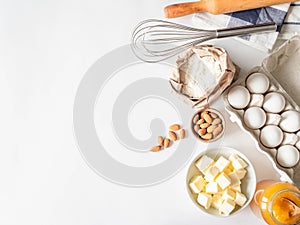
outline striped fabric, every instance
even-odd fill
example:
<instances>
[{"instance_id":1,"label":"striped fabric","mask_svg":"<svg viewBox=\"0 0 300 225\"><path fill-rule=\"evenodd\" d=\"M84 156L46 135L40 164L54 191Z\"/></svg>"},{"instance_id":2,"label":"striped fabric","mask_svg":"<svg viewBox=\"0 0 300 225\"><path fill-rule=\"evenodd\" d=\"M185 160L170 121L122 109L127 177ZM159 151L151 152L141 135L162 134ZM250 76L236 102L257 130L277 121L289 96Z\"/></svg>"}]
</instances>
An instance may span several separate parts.
<instances>
[{"instance_id":1,"label":"striped fabric","mask_svg":"<svg viewBox=\"0 0 300 225\"><path fill-rule=\"evenodd\" d=\"M273 21L277 23L278 27L278 32L269 33L261 34L256 34L239 37L235 38L242 42L267 52L271 51L275 47L281 44L283 41L288 39L297 34L300 34L300 3L288 3L284 4L276 5L273 6L244 11L218 15L214 15L207 13L198 13L194 14L193 19L193 23L198 27L205 29L214 29L237 26L242 26L252 24L257 24L269 22Z\"/></svg>"},{"instance_id":2,"label":"striped fabric","mask_svg":"<svg viewBox=\"0 0 300 225\"><path fill-rule=\"evenodd\" d=\"M300 35L300 3L291 3L291 4L286 17L283 23L281 31L278 37L278 39L282 39L285 40L289 39L297 34Z\"/></svg>"}]
</instances>

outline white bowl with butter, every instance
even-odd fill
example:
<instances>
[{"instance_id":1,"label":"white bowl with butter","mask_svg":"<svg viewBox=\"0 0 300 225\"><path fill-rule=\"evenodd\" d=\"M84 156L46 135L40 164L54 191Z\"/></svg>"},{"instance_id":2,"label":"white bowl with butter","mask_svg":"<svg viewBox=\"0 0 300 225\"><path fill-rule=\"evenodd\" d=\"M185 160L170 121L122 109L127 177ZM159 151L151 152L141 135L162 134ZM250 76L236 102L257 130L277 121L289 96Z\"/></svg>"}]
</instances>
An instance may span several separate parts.
<instances>
[{"instance_id":1,"label":"white bowl with butter","mask_svg":"<svg viewBox=\"0 0 300 225\"><path fill-rule=\"evenodd\" d=\"M237 150L227 147L221 147L207 150L199 154L193 161L189 167L186 179L186 185L189 196L196 207L207 214L218 217L226 217L234 215L244 209L252 201L256 186L256 175L253 166L246 156L241 153Z\"/></svg>"}]
</instances>

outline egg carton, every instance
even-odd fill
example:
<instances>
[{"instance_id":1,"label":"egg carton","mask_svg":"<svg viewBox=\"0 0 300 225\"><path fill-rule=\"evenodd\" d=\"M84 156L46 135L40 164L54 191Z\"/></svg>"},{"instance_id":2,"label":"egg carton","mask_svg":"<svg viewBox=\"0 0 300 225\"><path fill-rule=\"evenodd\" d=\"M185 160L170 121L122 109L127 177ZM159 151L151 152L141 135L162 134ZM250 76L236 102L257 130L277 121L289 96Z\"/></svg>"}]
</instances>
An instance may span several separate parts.
<instances>
[{"instance_id":1,"label":"egg carton","mask_svg":"<svg viewBox=\"0 0 300 225\"><path fill-rule=\"evenodd\" d=\"M230 115L230 119L237 124L254 139L258 150L264 153L271 161L274 167L280 175L283 181L293 182L300 187L300 164L299 159L291 165L287 165L282 163L291 160L295 161L298 157L294 155L289 155L289 153L282 154L282 150L278 151L281 146L287 145L292 146L297 149L299 156L300 146L300 130L286 132L287 126L296 125L283 122L283 118L282 113L292 110L300 113L300 90L298 87L300 83L297 78L300 74L300 36L295 36L276 50L267 58L263 62L262 66L253 68L247 75L242 77L237 80L224 92L223 97L226 104L226 109ZM242 105L237 108L230 104L229 97L230 90L236 86L241 86L249 90L250 97L248 104ZM251 89L250 85L246 84L248 78L255 73L260 73L265 75L269 81L269 85L266 91L262 93L254 93ZM250 128L249 121L247 118L251 118L248 112L245 118L245 111L252 107L257 107L263 110L266 116L265 121L261 127L257 128ZM268 137L272 141L277 141L275 137L270 136L262 130L269 125L279 128L283 135L282 141L275 146L269 147L266 143ZM280 105L277 99L271 102L268 93L277 93L284 97L285 105L279 112L270 112L270 108ZM257 82L258 88L263 83ZM260 118L254 118L258 123ZM270 102L273 104L268 104L265 102Z\"/></svg>"}]
</instances>

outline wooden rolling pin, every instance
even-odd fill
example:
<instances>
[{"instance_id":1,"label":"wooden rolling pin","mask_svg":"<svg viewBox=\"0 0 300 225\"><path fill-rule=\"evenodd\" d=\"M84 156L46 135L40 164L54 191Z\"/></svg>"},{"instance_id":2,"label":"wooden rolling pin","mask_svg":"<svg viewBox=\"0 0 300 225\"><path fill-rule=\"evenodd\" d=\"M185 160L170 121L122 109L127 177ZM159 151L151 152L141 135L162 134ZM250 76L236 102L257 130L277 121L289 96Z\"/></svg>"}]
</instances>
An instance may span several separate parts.
<instances>
[{"instance_id":1,"label":"wooden rolling pin","mask_svg":"<svg viewBox=\"0 0 300 225\"><path fill-rule=\"evenodd\" d=\"M290 2L295 2L299 0L202 0L200 1L175 4L167 6L164 8L165 17L169 18L173 18L183 16L194 13L199 12L208 12L212 14L218 14L227 13L245 10L263 7Z\"/></svg>"}]
</instances>

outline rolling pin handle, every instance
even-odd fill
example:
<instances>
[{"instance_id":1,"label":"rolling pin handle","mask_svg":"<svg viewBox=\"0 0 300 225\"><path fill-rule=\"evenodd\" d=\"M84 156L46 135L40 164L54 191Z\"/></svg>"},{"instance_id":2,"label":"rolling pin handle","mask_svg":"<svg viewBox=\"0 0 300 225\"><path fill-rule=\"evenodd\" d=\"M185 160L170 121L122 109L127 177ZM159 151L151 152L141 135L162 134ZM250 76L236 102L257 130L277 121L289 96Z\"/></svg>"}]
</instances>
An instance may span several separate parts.
<instances>
[{"instance_id":1,"label":"rolling pin handle","mask_svg":"<svg viewBox=\"0 0 300 225\"><path fill-rule=\"evenodd\" d=\"M179 17L187 15L198 12L206 12L207 10L207 0L201 0L203 1L194 2L190 2L175 4L170 5L165 7L164 9L164 13L166 18L172 18Z\"/></svg>"}]
</instances>

